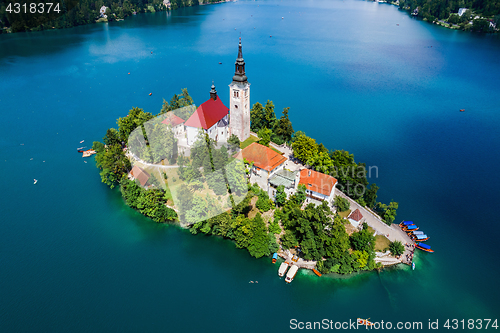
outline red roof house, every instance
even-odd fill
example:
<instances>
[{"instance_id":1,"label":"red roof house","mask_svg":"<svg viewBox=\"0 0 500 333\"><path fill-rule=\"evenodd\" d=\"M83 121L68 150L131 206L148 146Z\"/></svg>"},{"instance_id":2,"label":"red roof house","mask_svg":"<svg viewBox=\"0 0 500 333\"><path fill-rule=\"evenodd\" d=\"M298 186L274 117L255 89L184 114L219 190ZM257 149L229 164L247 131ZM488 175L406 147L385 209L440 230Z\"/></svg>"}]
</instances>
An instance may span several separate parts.
<instances>
[{"instance_id":1,"label":"red roof house","mask_svg":"<svg viewBox=\"0 0 500 333\"><path fill-rule=\"evenodd\" d=\"M180 124L184 123L184 120L181 118L177 116L172 112L168 112L167 116L166 117L162 122L164 124L173 126L172 127L172 128Z\"/></svg>"},{"instance_id":2,"label":"red roof house","mask_svg":"<svg viewBox=\"0 0 500 333\"><path fill-rule=\"evenodd\" d=\"M348 219L351 219L355 221L355 222L359 222L363 217L363 216L359 210L359 209L354 210L356 211L351 212L351 213L348 217Z\"/></svg>"},{"instance_id":3,"label":"red roof house","mask_svg":"<svg viewBox=\"0 0 500 333\"><path fill-rule=\"evenodd\" d=\"M150 175L145 171L141 168L136 165L135 165L130 172L132 176L140 182L141 186L144 186L147 182L149 179Z\"/></svg>"},{"instance_id":4,"label":"red roof house","mask_svg":"<svg viewBox=\"0 0 500 333\"><path fill-rule=\"evenodd\" d=\"M300 172L300 179L299 184L305 185L307 190L323 195L321 196L331 197L335 186L338 181L333 177L313 170L307 169L302 169Z\"/></svg>"},{"instance_id":5,"label":"red roof house","mask_svg":"<svg viewBox=\"0 0 500 333\"><path fill-rule=\"evenodd\" d=\"M286 161L286 157L282 156L271 149L256 142L254 142L248 146L241 151L240 152L237 157L246 159L251 162L254 162L254 166L260 169L266 170L267 172L271 172L276 169L280 166Z\"/></svg>"}]
</instances>

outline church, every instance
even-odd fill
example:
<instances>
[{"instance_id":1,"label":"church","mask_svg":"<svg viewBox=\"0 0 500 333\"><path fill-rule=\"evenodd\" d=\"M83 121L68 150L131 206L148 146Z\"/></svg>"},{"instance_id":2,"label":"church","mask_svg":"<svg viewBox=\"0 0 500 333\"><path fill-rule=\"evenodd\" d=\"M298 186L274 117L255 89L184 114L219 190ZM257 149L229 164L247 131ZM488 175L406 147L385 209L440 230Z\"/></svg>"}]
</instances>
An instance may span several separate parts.
<instances>
[{"instance_id":1,"label":"church","mask_svg":"<svg viewBox=\"0 0 500 333\"><path fill-rule=\"evenodd\" d=\"M200 130L204 131L210 138L218 142L226 142L232 134L236 135L241 142L250 137L250 84L245 73L245 64L242 53L241 37L239 43L238 56L235 63L235 73L229 88L230 89L229 108L221 101L213 84L210 91L210 98L198 107L185 123L186 136L188 146L191 146L197 140Z\"/></svg>"}]
</instances>

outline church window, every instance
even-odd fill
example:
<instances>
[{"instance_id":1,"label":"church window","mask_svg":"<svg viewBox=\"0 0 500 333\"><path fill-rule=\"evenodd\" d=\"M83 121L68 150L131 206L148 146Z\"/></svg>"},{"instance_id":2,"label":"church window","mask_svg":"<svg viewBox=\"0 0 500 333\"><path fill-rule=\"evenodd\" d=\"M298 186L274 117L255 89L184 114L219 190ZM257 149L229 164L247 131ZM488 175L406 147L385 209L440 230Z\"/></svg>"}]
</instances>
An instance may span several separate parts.
<instances>
[{"instance_id":1,"label":"church window","mask_svg":"<svg viewBox=\"0 0 500 333\"><path fill-rule=\"evenodd\" d=\"M235 105L236 110L238 107L238 105Z\"/></svg>"},{"instance_id":2,"label":"church window","mask_svg":"<svg viewBox=\"0 0 500 333\"><path fill-rule=\"evenodd\" d=\"M234 92L234 97L239 97L239 93L236 89Z\"/></svg>"}]
</instances>

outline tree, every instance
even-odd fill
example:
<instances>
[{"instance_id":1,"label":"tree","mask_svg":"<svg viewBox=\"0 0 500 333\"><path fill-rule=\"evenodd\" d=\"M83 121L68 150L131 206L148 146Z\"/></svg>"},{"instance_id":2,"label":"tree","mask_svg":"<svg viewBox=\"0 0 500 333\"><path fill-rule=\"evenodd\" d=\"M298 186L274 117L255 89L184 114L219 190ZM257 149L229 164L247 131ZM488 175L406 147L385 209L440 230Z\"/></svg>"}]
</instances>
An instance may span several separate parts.
<instances>
[{"instance_id":1,"label":"tree","mask_svg":"<svg viewBox=\"0 0 500 333\"><path fill-rule=\"evenodd\" d=\"M264 124L270 128L274 128L275 124L276 120L277 122L276 116L274 110L274 105L272 101L268 100L265 105L264 108L264 113L263 120Z\"/></svg>"},{"instance_id":2,"label":"tree","mask_svg":"<svg viewBox=\"0 0 500 333\"><path fill-rule=\"evenodd\" d=\"M270 210L271 208L270 200L266 191L261 190L258 196L258 199L256 203L256 206L260 211L265 212Z\"/></svg>"},{"instance_id":3,"label":"tree","mask_svg":"<svg viewBox=\"0 0 500 333\"><path fill-rule=\"evenodd\" d=\"M283 113L279 120L278 120L274 129L275 134L279 137L284 141L286 142L290 142L293 134L294 132L292 124L288 117L288 112L290 108L286 107L284 109L282 113Z\"/></svg>"},{"instance_id":4,"label":"tree","mask_svg":"<svg viewBox=\"0 0 500 333\"><path fill-rule=\"evenodd\" d=\"M404 253L405 249L404 247L400 241L395 241L390 243L389 248L390 252L395 256L398 256Z\"/></svg>"},{"instance_id":5,"label":"tree","mask_svg":"<svg viewBox=\"0 0 500 333\"><path fill-rule=\"evenodd\" d=\"M350 203L347 199L340 196L336 196L334 200L334 204L339 212L343 212L349 210L350 206Z\"/></svg>"},{"instance_id":6,"label":"tree","mask_svg":"<svg viewBox=\"0 0 500 333\"><path fill-rule=\"evenodd\" d=\"M373 184L371 184L369 189L366 192L364 197L366 204L367 207L371 208L375 207L376 203L377 196L377 192L379 188L374 182Z\"/></svg>"},{"instance_id":7,"label":"tree","mask_svg":"<svg viewBox=\"0 0 500 333\"><path fill-rule=\"evenodd\" d=\"M272 132L271 130L266 128L267 127L262 127L257 133L260 139L259 142L261 144L268 147L271 140L271 136Z\"/></svg>"},{"instance_id":8,"label":"tree","mask_svg":"<svg viewBox=\"0 0 500 333\"><path fill-rule=\"evenodd\" d=\"M374 251L375 242L375 238L372 233L368 228L368 225L365 223L363 223L363 228L361 231L353 233L350 237L351 245L354 250L365 251L369 253Z\"/></svg>"},{"instance_id":9,"label":"tree","mask_svg":"<svg viewBox=\"0 0 500 333\"><path fill-rule=\"evenodd\" d=\"M258 102L253 105L253 106L250 112L251 124L251 130L254 132L258 132L264 124L264 109L262 105Z\"/></svg>"},{"instance_id":10,"label":"tree","mask_svg":"<svg viewBox=\"0 0 500 333\"><path fill-rule=\"evenodd\" d=\"M287 198L286 194L284 190L284 185L279 185L277 188L275 197L275 201L278 207L279 206L283 206L285 203Z\"/></svg>"},{"instance_id":11,"label":"tree","mask_svg":"<svg viewBox=\"0 0 500 333\"><path fill-rule=\"evenodd\" d=\"M289 249L299 245L298 244L297 240L294 235L292 231L288 230L287 229L282 237L281 235L281 243L284 249Z\"/></svg>"},{"instance_id":12,"label":"tree","mask_svg":"<svg viewBox=\"0 0 500 333\"><path fill-rule=\"evenodd\" d=\"M119 118L117 122L118 126L118 130L121 141L127 142L130 134L136 128L143 125L147 121L155 117L149 112L144 112L144 110L140 108L135 107L130 110L128 116ZM143 133L145 138L147 136Z\"/></svg>"},{"instance_id":13,"label":"tree","mask_svg":"<svg viewBox=\"0 0 500 333\"><path fill-rule=\"evenodd\" d=\"M239 147L241 142L240 141L238 137L234 134L232 134L228 140L228 143L236 146Z\"/></svg>"},{"instance_id":14,"label":"tree","mask_svg":"<svg viewBox=\"0 0 500 333\"><path fill-rule=\"evenodd\" d=\"M121 145L120 136L119 138L119 133L115 128L111 128L107 130L106 135L103 139L105 145L110 146L116 144Z\"/></svg>"},{"instance_id":15,"label":"tree","mask_svg":"<svg viewBox=\"0 0 500 333\"><path fill-rule=\"evenodd\" d=\"M377 209L381 214L381 216L386 224L391 225L392 223L395 219L396 215L396 211L398 207L398 203L396 202L392 202L388 205L383 204L379 202L378 204L377 202Z\"/></svg>"},{"instance_id":16,"label":"tree","mask_svg":"<svg viewBox=\"0 0 500 333\"><path fill-rule=\"evenodd\" d=\"M292 145L293 155L300 160L305 163L309 163L312 159L317 153L317 145L315 140L309 137L304 134L300 134L295 140Z\"/></svg>"}]
</instances>

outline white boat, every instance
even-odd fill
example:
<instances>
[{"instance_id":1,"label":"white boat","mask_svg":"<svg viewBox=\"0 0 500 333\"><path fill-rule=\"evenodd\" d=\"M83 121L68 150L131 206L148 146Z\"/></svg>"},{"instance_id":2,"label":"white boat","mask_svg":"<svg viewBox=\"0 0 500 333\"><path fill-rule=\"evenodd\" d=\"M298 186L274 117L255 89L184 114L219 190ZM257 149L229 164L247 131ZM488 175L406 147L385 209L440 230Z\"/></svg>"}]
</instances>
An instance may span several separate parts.
<instances>
[{"instance_id":1,"label":"white boat","mask_svg":"<svg viewBox=\"0 0 500 333\"><path fill-rule=\"evenodd\" d=\"M294 265L292 265L288 272L285 280L287 283L291 283L295 276L298 270L298 266Z\"/></svg>"},{"instance_id":2,"label":"white boat","mask_svg":"<svg viewBox=\"0 0 500 333\"><path fill-rule=\"evenodd\" d=\"M34 184L37 184L38 180L36 179L34 179Z\"/></svg>"},{"instance_id":3,"label":"white boat","mask_svg":"<svg viewBox=\"0 0 500 333\"><path fill-rule=\"evenodd\" d=\"M280 266L278 271L278 275L281 277L283 277L285 274L288 268L288 263L286 262L282 262Z\"/></svg>"}]
</instances>

